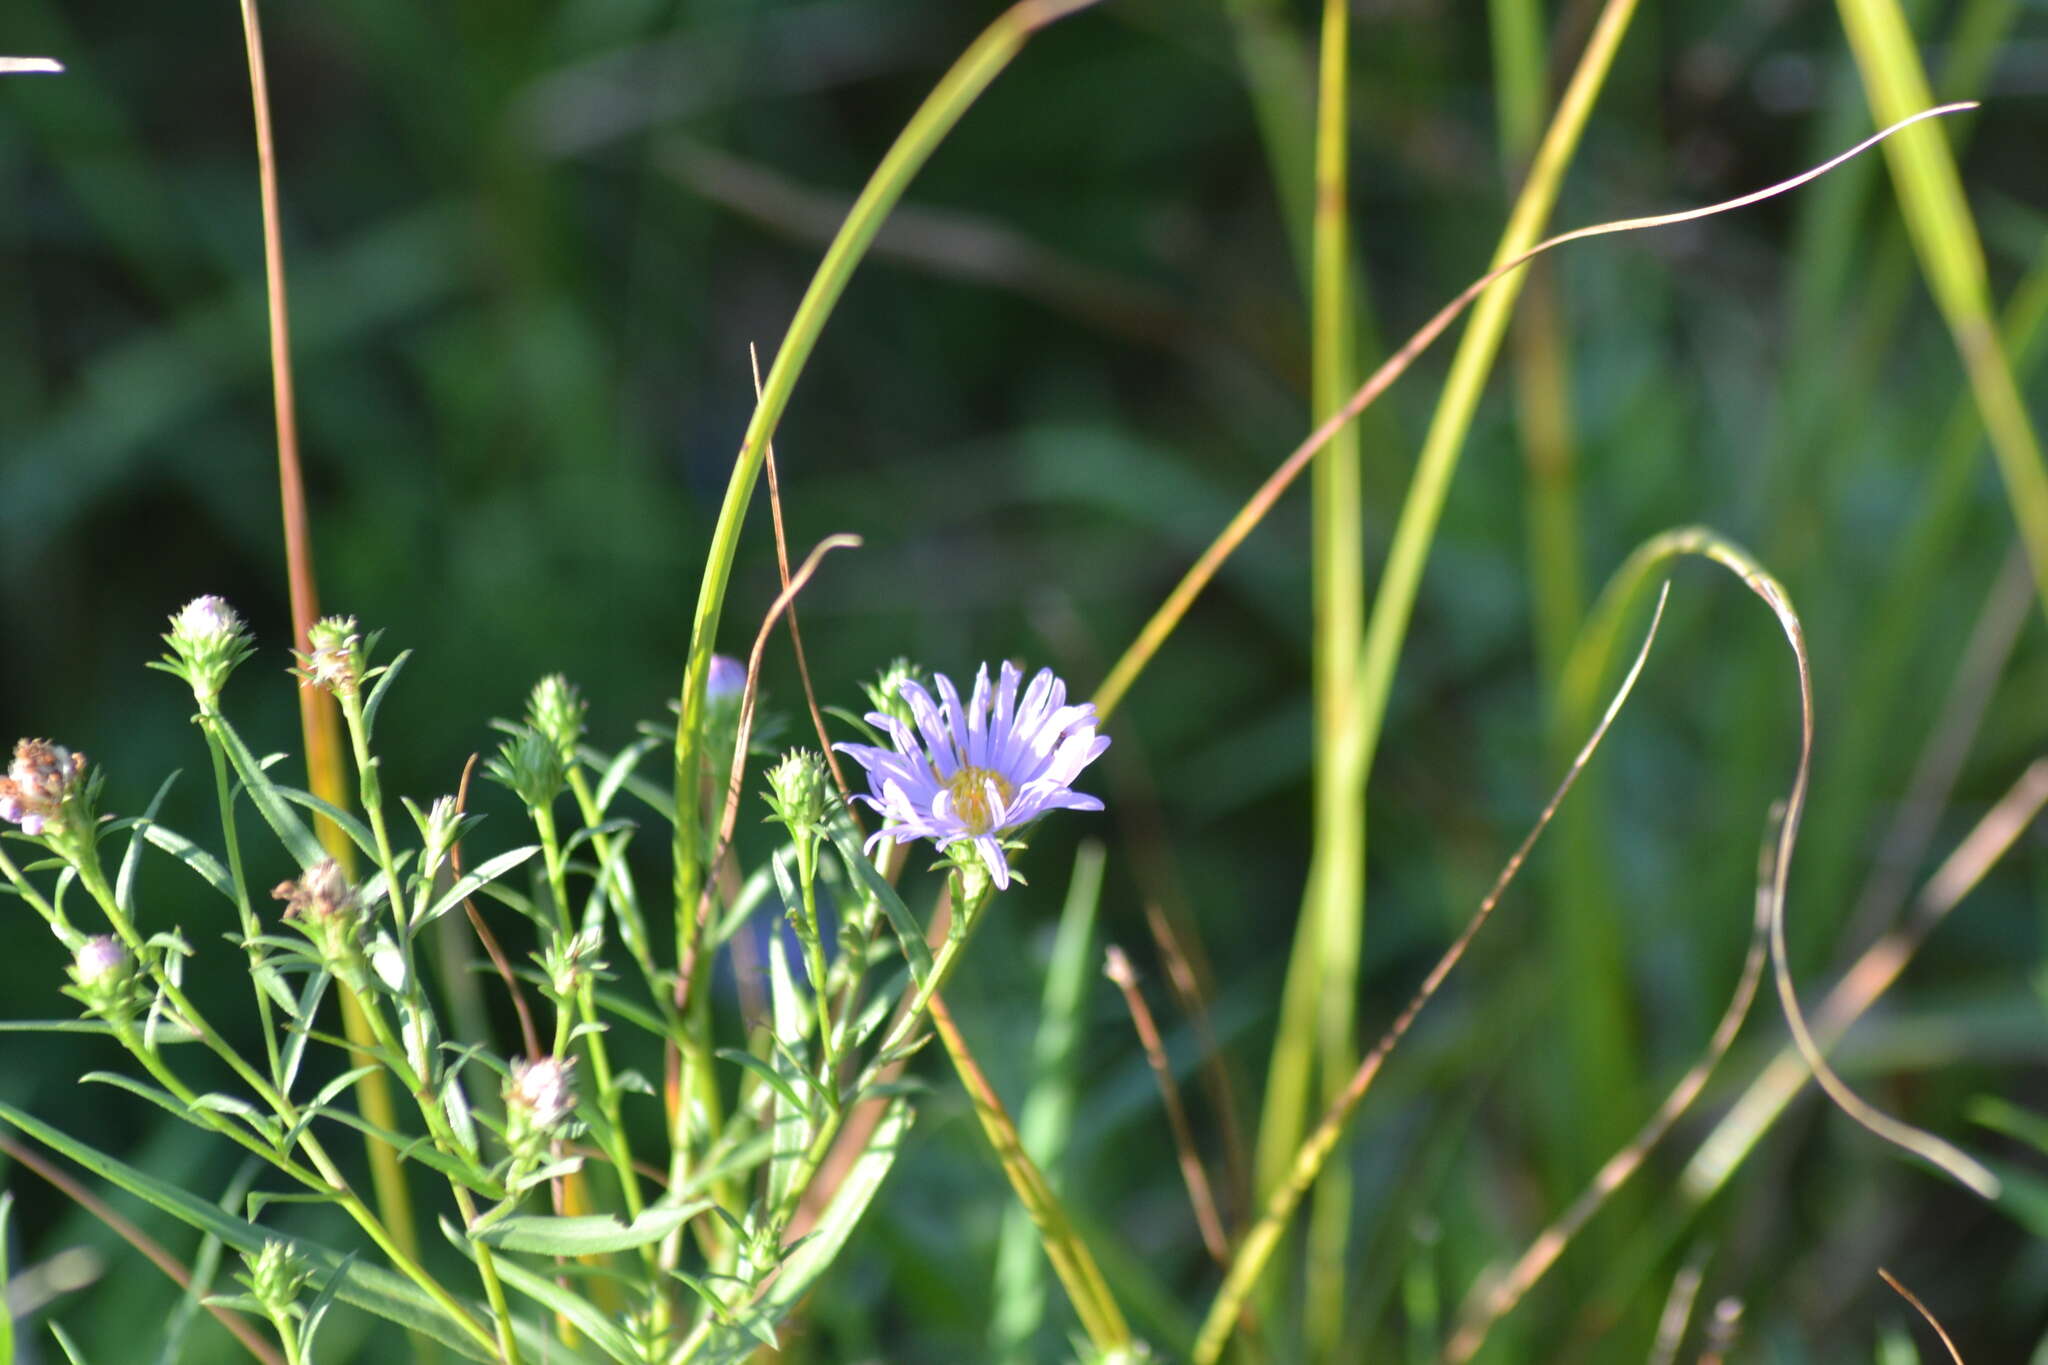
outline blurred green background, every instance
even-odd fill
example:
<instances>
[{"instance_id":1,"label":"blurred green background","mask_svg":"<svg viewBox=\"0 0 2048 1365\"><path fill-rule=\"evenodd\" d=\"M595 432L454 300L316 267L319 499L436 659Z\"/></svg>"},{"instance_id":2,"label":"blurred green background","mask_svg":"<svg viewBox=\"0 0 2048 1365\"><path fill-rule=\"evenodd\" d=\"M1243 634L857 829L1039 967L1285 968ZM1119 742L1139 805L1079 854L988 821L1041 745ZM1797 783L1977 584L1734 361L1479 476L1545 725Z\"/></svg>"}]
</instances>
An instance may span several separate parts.
<instances>
[{"instance_id":1,"label":"blurred green background","mask_svg":"<svg viewBox=\"0 0 2048 1365\"><path fill-rule=\"evenodd\" d=\"M998 7L936 0L329 0L267 7L302 423L324 610L352 612L416 655L382 722L387 789L436 796L542 672L565 670L588 692L597 743L620 745L674 695L709 527L751 405L748 347L771 354L831 230L918 100ZM833 316L777 437L792 549L850 530L868 546L830 560L801 602L813 671L831 702L898 653L960 677L986 657L1054 664L1086 690L1227 516L1306 429L1307 326L1290 234L1289 123L1263 138L1244 76L1249 45L1270 41L1302 132L1313 95L1309 5L1115 0L1039 36L938 151ZM1870 157L1798 195L1725 219L1566 249L1548 276L1566 352L1578 572L1595 588L1645 535L1701 521L1747 544L1787 585L1811 635L1821 724L1814 808L1792 886L1793 953L1810 995L1882 926L1851 912L1873 865L1929 870L2048 738L2048 647L2025 591L1994 592L2013 523L1971 422L1956 354L1917 274L1882 162ZM0 723L82 748L106 768L108 808L136 812L172 768L204 762L175 683L142 669L169 612L202 591L228 595L266 645L229 697L253 745L295 751L249 101L233 5L11 0L0 12L0 51L59 56L69 73L0 83ZM1482 1266L1517 1250L1628 1133L1701 1046L1736 975L1765 808L1789 780L1797 722L1782 641L1767 614L1716 570L1684 567L1644 686L1602 758L1589 812L1623 969L1619 1071L1589 1076L1558 1041L1578 983L1554 970L1557 870L1541 859L1359 1115L1357 1358L1421 1359ZM1297 491L1243 549L1136 688L1095 783L1111 813L1056 823L951 994L1000 1088L1022 1088L1043 962L1075 838L1109 843L1103 932L1141 958L1182 1063L1196 1047L1161 986L1142 905L1185 909L1219 971L1215 1009L1248 1123L1254 1115L1309 847L1307 511ZM1766 1000L1697 1118L1497 1335L1496 1360L1640 1359L1673 1271L1702 1256L1706 1302L1740 1300L1745 1359L1864 1360L1905 1315L1872 1270L1886 1263L1943 1315L1973 1362L2029 1359L2048 1326L2048 1245L1805 1098L1703 1214L1683 1217L1671 1193L1678 1164L1784 1033ZM1524 428L1502 360L1431 557L1373 784L1364 1025L1376 1034L1474 904L1556 780L1547 673L1532 627ZM1565 187L1559 227L1725 198L1793 173L1869 132L1869 113L1831 9L1745 1L1653 8L1636 19ZM1486 10L1428 0L1370 0L1354 13L1353 212L1370 351L1404 335L1484 267L1511 195ZM1989 1154L2029 1161L1969 1117L1975 1096L2043 1103L2042 846L2031 836L1956 914L1842 1055L1866 1095ZM906 1158L792 1358L918 1362L983 1358L1002 1185L955 1085L940 1074ZM1068 1189L1157 1340L1213 1290L1148 1075L1113 989L1092 987ZM1938 96L1986 95L1984 114L1951 124L2001 299L2037 331L2048 230L2048 11L1973 0L1914 9ZM214 1194L233 1164L123 1095L74 1086L111 1048L1 1036L0 1096ZM95 1360L144 1360L176 1290L17 1169L28 1257L87 1243L119 1269L54 1307ZM1374 575L1445 361L1435 352L1365 422L1366 505ZM7 907L0 995L11 1018L60 1015L58 945ZM1960 725L1960 771L1922 848L1887 835L1942 718ZM149 870L150 919L180 923L240 1000L221 916L167 862ZM723 648L742 653L777 585L762 489L736 571ZM1582 46L1591 5L1548 6L1554 83ZM1962 670L1984 694L1947 699L1983 621L2017 644ZM210 796L188 779L165 818L201 836ZM798 689L782 640L764 682L785 707ZM226 1338L202 1323L185 1358L230 1359ZM2015 350L2036 413L2048 389Z\"/></svg>"}]
</instances>

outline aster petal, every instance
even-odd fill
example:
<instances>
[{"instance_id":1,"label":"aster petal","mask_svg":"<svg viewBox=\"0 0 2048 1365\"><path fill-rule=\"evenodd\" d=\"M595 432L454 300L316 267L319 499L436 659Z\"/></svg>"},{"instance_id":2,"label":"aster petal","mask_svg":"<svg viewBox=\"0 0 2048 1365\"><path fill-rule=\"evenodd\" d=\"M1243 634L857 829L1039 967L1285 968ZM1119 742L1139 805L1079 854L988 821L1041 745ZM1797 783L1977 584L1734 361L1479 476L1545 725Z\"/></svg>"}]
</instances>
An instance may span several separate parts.
<instances>
[{"instance_id":1,"label":"aster petal","mask_svg":"<svg viewBox=\"0 0 2048 1365\"><path fill-rule=\"evenodd\" d=\"M979 668L965 716L967 737L964 753L968 766L987 767L989 760L988 755L990 734L987 723L990 699L990 687L987 666L984 662Z\"/></svg>"},{"instance_id":2,"label":"aster petal","mask_svg":"<svg viewBox=\"0 0 2048 1365\"><path fill-rule=\"evenodd\" d=\"M948 676L941 674L936 676L935 682L943 701L942 716L949 726L955 753L961 764L970 764L967 727L965 721L965 711L956 687Z\"/></svg>"},{"instance_id":3,"label":"aster petal","mask_svg":"<svg viewBox=\"0 0 2048 1365\"><path fill-rule=\"evenodd\" d=\"M941 779L950 778L959 765L937 706L922 686L907 679L901 686L901 694L910 707L925 742L928 756Z\"/></svg>"},{"instance_id":4,"label":"aster petal","mask_svg":"<svg viewBox=\"0 0 2048 1365\"><path fill-rule=\"evenodd\" d=\"M998 840L991 836L985 835L975 838L974 843L997 888L1008 889L1010 874L1005 854Z\"/></svg>"},{"instance_id":5,"label":"aster petal","mask_svg":"<svg viewBox=\"0 0 2048 1365\"><path fill-rule=\"evenodd\" d=\"M1021 671L1015 663L1006 660L1001 664L999 683L995 698L992 734L998 738L1006 737L1011 729L1016 710L1017 693L1021 678Z\"/></svg>"}]
</instances>

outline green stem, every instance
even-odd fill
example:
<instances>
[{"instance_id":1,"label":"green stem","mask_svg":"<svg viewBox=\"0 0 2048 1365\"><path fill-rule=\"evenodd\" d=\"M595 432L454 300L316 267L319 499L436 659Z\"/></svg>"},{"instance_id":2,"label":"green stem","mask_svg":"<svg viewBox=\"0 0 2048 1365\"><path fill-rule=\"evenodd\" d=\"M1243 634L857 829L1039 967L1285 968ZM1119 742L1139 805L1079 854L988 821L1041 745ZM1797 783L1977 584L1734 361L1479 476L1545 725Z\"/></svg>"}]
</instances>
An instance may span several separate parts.
<instances>
[{"instance_id":1,"label":"green stem","mask_svg":"<svg viewBox=\"0 0 2048 1365\"><path fill-rule=\"evenodd\" d=\"M522 1365L514 1329L512 1317L490 1248L480 1241L471 1241L479 1271L494 1319L497 1343L503 1365ZM457 1185L454 1195L466 1229L476 1226L477 1210L469 1193Z\"/></svg>"},{"instance_id":2,"label":"green stem","mask_svg":"<svg viewBox=\"0 0 2048 1365\"><path fill-rule=\"evenodd\" d=\"M280 1092L286 1089L268 993L256 978L262 966L263 949L253 941L262 933L248 897L246 876L241 856L226 753L213 723L218 713L212 706L202 706L200 722L212 759L224 842L251 973L251 978L270 1075Z\"/></svg>"}]
</instances>

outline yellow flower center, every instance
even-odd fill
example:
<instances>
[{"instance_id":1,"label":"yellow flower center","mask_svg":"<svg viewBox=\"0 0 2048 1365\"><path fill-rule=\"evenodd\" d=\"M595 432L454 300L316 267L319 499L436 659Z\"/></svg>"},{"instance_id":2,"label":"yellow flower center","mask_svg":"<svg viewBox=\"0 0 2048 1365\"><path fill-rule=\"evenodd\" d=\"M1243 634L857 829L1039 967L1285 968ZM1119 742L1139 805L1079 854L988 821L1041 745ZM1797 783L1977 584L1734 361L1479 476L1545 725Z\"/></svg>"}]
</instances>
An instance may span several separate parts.
<instances>
[{"instance_id":1,"label":"yellow flower center","mask_svg":"<svg viewBox=\"0 0 2048 1365\"><path fill-rule=\"evenodd\" d=\"M1015 794L1014 786L1000 774L984 768L963 766L947 783L955 812L970 834L978 836L988 832L992 817L985 785L992 782L1006 804Z\"/></svg>"}]
</instances>

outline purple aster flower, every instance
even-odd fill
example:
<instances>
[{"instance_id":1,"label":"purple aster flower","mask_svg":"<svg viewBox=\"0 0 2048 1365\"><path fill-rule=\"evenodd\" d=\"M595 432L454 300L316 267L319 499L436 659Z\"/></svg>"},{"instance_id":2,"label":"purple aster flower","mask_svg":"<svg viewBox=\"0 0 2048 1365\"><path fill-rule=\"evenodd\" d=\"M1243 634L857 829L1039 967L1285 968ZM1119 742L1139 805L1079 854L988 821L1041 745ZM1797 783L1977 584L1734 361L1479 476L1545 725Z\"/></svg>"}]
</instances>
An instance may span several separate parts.
<instances>
[{"instance_id":1,"label":"purple aster flower","mask_svg":"<svg viewBox=\"0 0 2048 1365\"><path fill-rule=\"evenodd\" d=\"M892 738L894 749L849 743L835 746L866 768L872 794L856 796L884 815L885 827L869 839L870 848L887 837L903 843L929 837L941 851L962 840L971 841L1000 889L1011 879L1000 835L1024 826L1052 809L1102 810L1100 799L1071 790L1081 771L1108 747L1109 738L1097 735L1093 703L1066 705L1066 685L1047 668L1037 673L1019 700L1021 670L1006 661L992 696L986 664L979 670L970 701L965 706L952 682L941 674L935 680L941 703L915 681L900 682L900 695L909 706L915 727L877 710L866 719Z\"/></svg>"}]
</instances>

